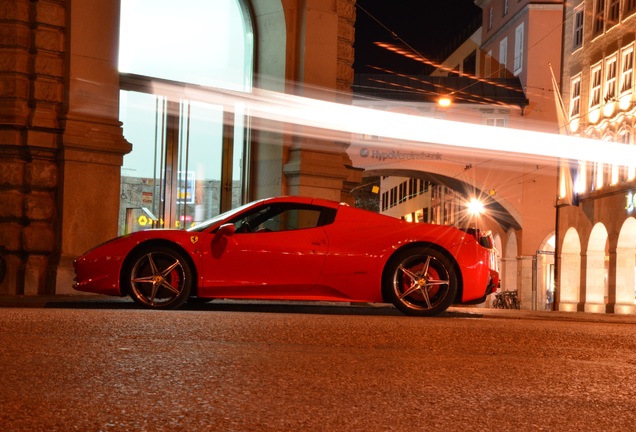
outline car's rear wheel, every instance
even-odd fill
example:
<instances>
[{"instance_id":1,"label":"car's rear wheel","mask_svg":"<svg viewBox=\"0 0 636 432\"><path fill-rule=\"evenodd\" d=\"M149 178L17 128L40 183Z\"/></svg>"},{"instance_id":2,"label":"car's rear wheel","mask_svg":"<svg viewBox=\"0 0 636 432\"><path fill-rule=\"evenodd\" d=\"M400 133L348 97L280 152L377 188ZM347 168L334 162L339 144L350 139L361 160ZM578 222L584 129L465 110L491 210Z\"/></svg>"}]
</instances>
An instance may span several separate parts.
<instances>
[{"instance_id":1,"label":"car's rear wheel","mask_svg":"<svg viewBox=\"0 0 636 432\"><path fill-rule=\"evenodd\" d=\"M454 267L449 259L442 253L434 249L426 247L409 248L399 253L389 262L383 285L386 295L397 309L408 315L423 316L434 316L444 311L454 302L458 287L458 278Z\"/></svg>"},{"instance_id":2,"label":"car's rear wheel","mask_svg":"<svg viewBox=\"0 0 636 432\"><path fill-rule=\"evenodd\" d=\"M180 307L189 297L192 286L192 270L188 261L183 254L172 248L161 246L155 246L138 251L132 258L127 272L123 277L129 284L131 298L138 304L153 309L174 309Z\"/></svg>"}]
</instances>

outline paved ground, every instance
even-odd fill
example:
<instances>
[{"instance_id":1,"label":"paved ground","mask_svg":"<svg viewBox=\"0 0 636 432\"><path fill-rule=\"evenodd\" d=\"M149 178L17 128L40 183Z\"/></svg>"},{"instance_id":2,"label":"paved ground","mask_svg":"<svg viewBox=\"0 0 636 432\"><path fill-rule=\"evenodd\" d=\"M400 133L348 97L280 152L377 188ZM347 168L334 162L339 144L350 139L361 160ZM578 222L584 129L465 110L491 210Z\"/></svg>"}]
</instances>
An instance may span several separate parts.
<instances>
[{"instance_id":1,"label":"paved ground","mask_svg":"<svg viewBox=\"0 0 636 432\"><path fill-rule=\"evenodd\" d=\"M316 302L241 301L229 300L217 300L206 304L185 304L183 310L254 311L316 313L345 313L361 315L403 315L390 305L383 304ZM0 308L65 308L98 309L116 308L135 309L140 308L128 297L118 297L80 294L78 295L18 296L0 295ZM511 310L495 309L469 306L471 307L451 307L445 315L466 314L470 316L487 316L491 318L551 320L558 321L601 322L610 323L636 323L636 315L605 314L581 312L535 311L523 310Z\"/></svg>"},{"instance_id":2,"label":"paved ground","mask_svg":"<svg viewBox=\"0 0 636 432\"><path fill-rule=\"evenodd\" d=\"M455 308L436 318L407 318L388 306L258 302L215 302L174 311L142 311L125 299L73 296L67 298L0 298L0 425L7 431L349 431L581 430L604 431L632 430L636 421L636 326L635 316L624 316Z\"/></svg>"}]
</instances>

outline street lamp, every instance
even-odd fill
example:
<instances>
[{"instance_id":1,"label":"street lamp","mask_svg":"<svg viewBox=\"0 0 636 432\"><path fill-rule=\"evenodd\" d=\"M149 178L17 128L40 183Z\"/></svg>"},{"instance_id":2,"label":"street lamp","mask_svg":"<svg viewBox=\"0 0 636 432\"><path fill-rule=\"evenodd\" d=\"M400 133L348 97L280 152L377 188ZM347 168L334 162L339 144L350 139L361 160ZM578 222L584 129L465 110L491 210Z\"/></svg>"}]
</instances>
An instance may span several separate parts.
<instances>
[{"instance_id":1,"label":"street lamp","mask_svg":"<svg viewBox=\"0 0 636 432\"><path fill-rule=\"evenodd\" d=\"M482 202L476 198L472 198L467 204L468 212L472 215L476 216L482 214L484 210L484 206L483 202Z\"/></svg>"},{"instance_id":2,"label":"street lamp","mask_svg":"<svg viewBox=\"0 0 636 432\"><path fill-rule=\"evenodd\" d=\"M438 100L438 102L439 106L444 107L448 107L450 106L452 101L451 100L448 96L441 96Z\"/></svg>"}]
</instances>

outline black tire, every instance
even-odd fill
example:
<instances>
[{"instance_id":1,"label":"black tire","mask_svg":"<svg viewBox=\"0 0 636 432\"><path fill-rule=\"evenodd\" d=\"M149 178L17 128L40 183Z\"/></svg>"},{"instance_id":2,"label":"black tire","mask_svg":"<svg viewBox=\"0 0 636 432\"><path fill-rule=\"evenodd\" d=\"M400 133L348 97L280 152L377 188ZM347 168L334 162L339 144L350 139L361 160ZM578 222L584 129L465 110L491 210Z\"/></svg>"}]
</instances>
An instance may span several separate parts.
<instances>
[{"instance_id":1,"label":"black tire","mask_svg":"<svg viewBox=\"0 0 636 432\"><path fill-rule=\"evenodd\" d=\"M146 248L137 252L131 257L130 264L122 277L122 283L128 284L130 297L138 304L151 309L175 309L181 306L189 298L193 282L193 272L189 263L183 254L172 248L164 246L155 246Z\"/></svg>"},{"instance_id":2,"label":"black tire","mask_svg":"<svg viewBox=\"0 0 636 432\"><path fill-rule=\"evenodd\" d=\"M434 249L426 247L409 248L400 252L390 260L384 275L383 288L386 298L392 302L396 308L405 314L416 316L432 316L437 315L444 311L454 302L458 288L458 277L451 261L442 253Z\"/></svg>"},{"instance_id":3,"label":"black tire","mask_svg":"<svg viewBox=\"0 0 636 432\"><path fill-rule=\"evenodd\" d=\"M215 300L214 298L204 298L191 296L187 301L188 303L193 304L205 304L211 302Z\"/></svg>"}]
</instances>

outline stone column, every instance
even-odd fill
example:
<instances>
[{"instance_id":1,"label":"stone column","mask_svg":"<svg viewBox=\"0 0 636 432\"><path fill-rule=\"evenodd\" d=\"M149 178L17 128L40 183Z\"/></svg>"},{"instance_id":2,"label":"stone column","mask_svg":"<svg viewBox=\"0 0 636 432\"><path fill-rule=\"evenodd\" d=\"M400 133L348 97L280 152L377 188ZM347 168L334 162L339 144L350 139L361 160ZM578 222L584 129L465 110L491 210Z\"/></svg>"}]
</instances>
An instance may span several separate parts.
<instances>
[{"instance_id":1,"label":"stone column","mask_svg":"<svg viewBox=\"0 0 636 432\"><path fill-rule=\"evenodd\" d=\"M285 12L294 19L288 19L288 46L295 47L295 51L288 51L289 58L292 62L287 69L288 79L301 84L296 91L302 96L317 97L331 101L349 103L351 99L350 94L353 77L353 50L355 11L355 0L337 0L333 2L308 1L303 3L299 2ZM341 201L346 194L343 190L345 186L362 178L360 171L350 172L345 165L351 165L346 154L346 143L342 143L308 137L292 137L287 160L283 167L283 171L286 177L286 191L291 194L313 196ZM331 93L321 92L316 96L311 90L317 87L323 89L335 90Z\"/></svg>"},{"instance_id":2,"label":"stone column","mask_svg":"<svg viewBox=\"0 0 636 432\"><path fill-rule=\"evenodd\" d=\"M73 269L72 261L88 249L117 235L120 188L120 172L124 154L131 150L131 145L124 140L119 115L119 77L117 66L119 23L119 0L108 0L101 2L73 2L68 18L69 35L67 107L61 118L63 133L60 147L60 184L58 233L60 240L59 262L56 269L56 294L76 293L72 288Z\"/></svg>"},{"instance_id":3,"label":"stone column","mask_svg":"<svg viewBox=\"0 0 636 432\"><path fill-rule=\"evenodd\" d=\"M48 271L54 263L56 251L55 239L58 216L56 211L57 187L59 172L56 162L60 132L60 126L57 115L63 104L66 12L64 2L13 0L0 5L0 137L0 247L4 252L7 262L7 274L0 286L0 294L40 294L52 290Z\"/></svg>"},{"instance_id":4,"label":"stone column","mask_svg":"<svg viewBox=\"0 0 636 432\"><path fill-rule=\"evenodd\" d=\"M519 292L518 294L520 302L521 309L529 310L533 310L533 266L535 258L534 256L521 256L517 258L517 269Z\"/></svg>"}]
</instances>

